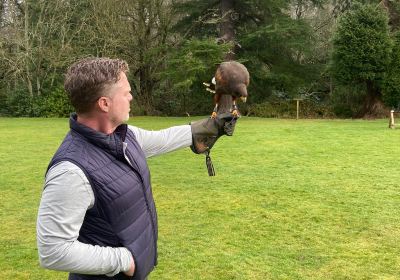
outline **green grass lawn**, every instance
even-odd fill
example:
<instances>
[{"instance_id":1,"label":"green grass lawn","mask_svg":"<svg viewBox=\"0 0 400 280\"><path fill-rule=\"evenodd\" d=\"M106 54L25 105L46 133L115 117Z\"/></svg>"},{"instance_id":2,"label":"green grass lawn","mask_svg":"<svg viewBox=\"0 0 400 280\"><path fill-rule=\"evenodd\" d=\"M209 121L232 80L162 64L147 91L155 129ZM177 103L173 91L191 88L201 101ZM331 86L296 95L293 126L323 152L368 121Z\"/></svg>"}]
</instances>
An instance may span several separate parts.
<instances>
[{"instance_id":1,"label":"green grass lawn","mask_svg":"<svg viewBox=\"0 0 400 280\"><path fill-rule=\"evenodd\" d=\"M186 149L149 160L159 219L159 264L150 279L400 279L400 129L389 130L387 120L370 121L334 120L290 120L241 118L232 137L224 137L214 146L212 157L217 176L208 178L204 156L196 155ZM39 268L35 236L36 215L46 166L68 129L67 119L2 119L0 121L0 218L0 279L67 279L67 273L49 271ZM138 117L131 119L130 123L148 129L158 129L189 122L188 118L174 118Z\"/></svg>"}]
</instances>

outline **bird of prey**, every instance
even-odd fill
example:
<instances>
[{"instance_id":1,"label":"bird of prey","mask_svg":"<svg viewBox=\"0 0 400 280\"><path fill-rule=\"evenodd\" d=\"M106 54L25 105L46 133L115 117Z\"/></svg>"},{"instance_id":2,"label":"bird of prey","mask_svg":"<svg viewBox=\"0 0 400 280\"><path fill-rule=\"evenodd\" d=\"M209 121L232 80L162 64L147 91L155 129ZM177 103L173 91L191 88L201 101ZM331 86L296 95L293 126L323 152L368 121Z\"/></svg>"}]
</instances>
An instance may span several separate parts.
<instances>
[{"instance_id":1,"label":"bird of prey","mask_svg":"<svg viewBox=\"0 0 400 280\"><path fill-rule=\"evenodd\" d=\"M239 97L245 103L248 96L247 89L250 79L249 73L244 65L238 62L234 61L228 61L220 64L217 69L215 75L209 83L202 83L206 86L206 90L211 92L215 94L214 97L215 106L211 116L212 118L216 118L218 112L220 112L220 107L225 105L221 103L229 103L229 110L232 115L236 117L240 116L236 103L236 99ZM225 95L230 95L231 97L229 99L222 97Z\"/></svg>"}]
</instances>

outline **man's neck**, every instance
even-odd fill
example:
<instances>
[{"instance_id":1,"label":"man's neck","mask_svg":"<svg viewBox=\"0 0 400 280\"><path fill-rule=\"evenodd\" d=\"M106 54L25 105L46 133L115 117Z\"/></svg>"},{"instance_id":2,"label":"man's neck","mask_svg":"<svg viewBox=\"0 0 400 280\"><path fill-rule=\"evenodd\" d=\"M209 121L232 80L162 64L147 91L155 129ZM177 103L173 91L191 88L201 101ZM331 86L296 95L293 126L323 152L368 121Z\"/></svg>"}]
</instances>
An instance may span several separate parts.
<instances>
[{"instance_id":1,"label":"man's neck","mask_svg":"<svg viewBox=\"0 0 400 280\"><path fill-rule=\"evenodd\" d=\"M77 115L77 122L86 126L96 131L98 131L106 134L110 134L114 132L116 128L108 119L102 116Z\"/></svg>"}]
</instances>

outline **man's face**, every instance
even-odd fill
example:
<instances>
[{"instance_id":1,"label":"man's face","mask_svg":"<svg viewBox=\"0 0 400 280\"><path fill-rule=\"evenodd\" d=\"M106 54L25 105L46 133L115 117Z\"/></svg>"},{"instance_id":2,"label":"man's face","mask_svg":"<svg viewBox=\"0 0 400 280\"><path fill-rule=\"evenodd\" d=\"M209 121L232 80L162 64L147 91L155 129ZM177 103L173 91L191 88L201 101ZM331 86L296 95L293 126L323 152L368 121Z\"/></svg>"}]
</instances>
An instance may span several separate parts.
<instances>
[{"instance_id":1,"label":"man's face","mask_svg":"<svg viewBox=\"0 0 400 280\"><path fill-rule=\"evenodd\" d=\"M130 85L125 73L121 72L118 82L111 86L109 90L109 98L111 102L109 112L110 121L117 126L129 120L130 105L131 99L132 101L131 89Z\"/></svg>"}]
</instances>

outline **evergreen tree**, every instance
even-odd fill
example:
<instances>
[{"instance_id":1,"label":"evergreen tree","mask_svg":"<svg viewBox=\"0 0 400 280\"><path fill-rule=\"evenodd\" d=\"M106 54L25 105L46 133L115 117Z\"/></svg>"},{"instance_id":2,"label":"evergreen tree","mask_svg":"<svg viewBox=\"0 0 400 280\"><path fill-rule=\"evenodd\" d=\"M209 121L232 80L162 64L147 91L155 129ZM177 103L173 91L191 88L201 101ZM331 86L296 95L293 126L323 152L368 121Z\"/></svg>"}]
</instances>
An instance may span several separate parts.
<instances>
[{"instance_id":1,"label":"evergreen tree","mask_svg":"<svg viewBox=\"0 0 400 280\"><path fill-rule=\"evenodd\" d=\"M390 60L391 42L388 26L388 18L381 8L371 5L364 5L364 6L357 4L340 18L333 40L333 50L331 68L331 72L334 77L340 84L347 85L364 85L366 89L366 93L362 107L359 114L360 117L372 117L378 114L382 111L382 97L380 87L386 70Z\"/></svg>"},{"instance_id":2,"label":"evergreen tree","mask_svg":"<svg viewBox=\"0 0 400 280\"><path fill-rule=\"evenodd\" d=\"M392 51L390 64L384 78L384 80L382 88L383 100L386 105L392 108L400 109L400 32L396 32L393 36L394 40L393 50Z\"/></svg>"},{"instance_id":3,"label":"evergreen tree","mask_svg":"<svg viewBox=\"0 0 400 280\"><path fill-rule=\"evenodd\" d=\"M311 59L314 36L309 22L304 18L312 7L321 6L324 1L290 1L286 0L280 1L269 0L263 1L250 0L246 1L235 1L231 0L217 1L180 1L176 7L181 16L175 27L186 39L208 40L213 37L218 43L230 43L232 47L223 59L235 59L246 65L251 75L249 103L263 102L273 92L278 92L278 96L289 98L304 92L319 77L322 70L320 63Z\"/></svg>"}]
</instances>

